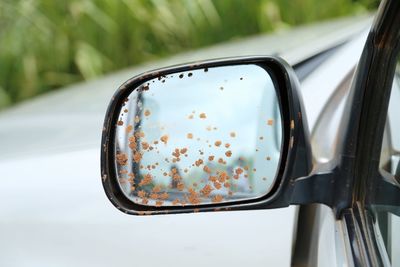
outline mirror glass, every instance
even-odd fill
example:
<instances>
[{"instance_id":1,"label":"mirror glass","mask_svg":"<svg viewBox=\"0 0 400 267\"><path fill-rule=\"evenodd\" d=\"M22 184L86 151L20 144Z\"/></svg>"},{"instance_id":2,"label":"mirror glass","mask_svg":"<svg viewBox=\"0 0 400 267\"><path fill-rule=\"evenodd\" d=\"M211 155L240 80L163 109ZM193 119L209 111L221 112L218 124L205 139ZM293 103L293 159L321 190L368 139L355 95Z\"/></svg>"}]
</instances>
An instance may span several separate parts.
<instances>
[{"instance_id":1,"label":"mirror glass","mask_svg":"<svg viewBox=\"0 0 400 267\"><path fill-rule=\"evenodd\" d=\"M261 197L269 192L275 181L280 159L283 131L280 107L275 86L268 72L262 66L247 64L199 69L172 74L147 81L137 87L123 103L116 126L115 143L115 163L119 185L126 196L132 201L138 204L155 206L198 205L236 201Z\"/></svg>"}]
</instances>

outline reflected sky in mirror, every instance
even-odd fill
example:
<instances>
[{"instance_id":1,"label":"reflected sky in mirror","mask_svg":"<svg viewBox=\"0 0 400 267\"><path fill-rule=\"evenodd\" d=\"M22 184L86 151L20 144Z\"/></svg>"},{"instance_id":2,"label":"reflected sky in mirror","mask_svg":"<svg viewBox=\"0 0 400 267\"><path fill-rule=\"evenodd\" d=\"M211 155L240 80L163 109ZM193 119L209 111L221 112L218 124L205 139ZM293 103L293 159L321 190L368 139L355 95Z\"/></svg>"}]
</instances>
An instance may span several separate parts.
<instances>
[{"instance_id":1,"label":"reflected sky in mirror","mask_svg":"<svg viewBox=\"0 0 400 267\"><path fill-rule=\"evenodd\" d=\"M121 110L116 133L116 167L121 187L125 195L133 201L145 205L194 205L224 202L255 198L267 194L275 179L280 157L282 131L280 110L274 85L268 73L262 67L255 65L238 65L195 70L173 74L148 81L137 88L128 98Z\"/></svg>"}]
</instances>

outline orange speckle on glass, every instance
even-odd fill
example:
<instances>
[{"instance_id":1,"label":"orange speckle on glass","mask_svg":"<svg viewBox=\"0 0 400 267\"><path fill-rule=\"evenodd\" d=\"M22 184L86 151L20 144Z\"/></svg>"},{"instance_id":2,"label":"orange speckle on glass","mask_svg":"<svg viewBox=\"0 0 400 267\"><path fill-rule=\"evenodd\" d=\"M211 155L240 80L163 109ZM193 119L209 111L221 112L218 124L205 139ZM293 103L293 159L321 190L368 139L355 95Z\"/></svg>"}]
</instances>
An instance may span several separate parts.
<instances>
[{"instance_id":1,"label":"orange speckle on glass","mask_svg":"<svg viewBox=\"0 0 400 267\"><path fill-rule=\"evenodd\" d=\"M161 191L161 186L160 185L156 185L152 190L152 192L157 193Z\"/></svg>"},{"instance_id":2,"label":"orange speckle on glass","mask_svg":"<svg viewBox=\"0 0 400 267\"><path fill-rule=\"evenodd\" d=\"M157 200L155 204L157 208L158 207L159 207L163 205L164 201L158 200L158 202Z\"/></svg>"},{"instance_id":3,"label":"orange speckle on glass","mask_svg":"<svg viewBox=\"0 0 400 267\"><path fill-rule=\"evenodd\" d=\"M117 153L116 155L116 159L118 164L123 166L127 164L128 158L128 157L126 153Z\"/></svg>"},{"instance_id":4,"label":"orange speckle on glass","mask_svg":"<svg viewBox=\"0 0 400 267\"><path fill-rule=\"evenodd\" d=\"M193 138L193 134L192 133L188 133L187 136L188 139L192 139Z\"/></svg>"},{"instance_id":5,"label":"orange speckle on glass","mask_svg":"<svg viewBox=\"0 0 400 267\"><path fill-rule=\"evenodd\" d=\"M129 137L128 142L129 140L129 148L133 150L135 150L137 146L136 143L136 138L134 136L130 136L132 137Z\"/></svg>"},{"instance_id":6,"label":"orange speckle on glass","mask_svg":"<svg viewBox=\"0 0 400 267\"><path fill-rule=\"evenodd\" d=\"M137 193L140 198L142 198L146 197L147 193L143 190L139 190L141 191L137 191L139 192Z\"/></svg>"},{"instance_id":7,"label":"orange speckle on glass","mask_svg":"<svg viewBox=\"0 0 400 267\"><path fill-rule=\"evenodd\" d=\"M149 198L154 199L158 199L159 197L159 195L155 193L151 193L149 197Z\"/></svg>"},{"instance_id":8,"label":"orange speckle on glass","mask_svg":"<svg viewBox=\"0 0 400 267\"><path fill-rule=\"evenodd\" d=\"M172 177L173 179L174 180L180 180L181 178L181 176L179 174L175 173L175 175L174 173Z\"/></svg>"},{"instance_id":9,"label":"orange speckle on glass","mask_svg":"<svg viewBox=\"0 0 400 267\"><path fill-rule=\"evenodd\" d=\"M128 125L126 128L126 133L130 133L132 131L133 127L132 125Z\"/></svg>"},{"instance_id":10,"label":"orange speckle on glass","mask_svg":"<svg viewBox=\"0 0 400 267\"><path fill-rule=\"evenodd\" d=\"M243 169L239 167L239 168L236 169L235 172L238 176L239 175L243 173Z\"/></svg>"},{"instance_id":11,"label":"orange speckle on glass","mask_svg":"<svg viewBox=\"0 0 400 267\"><path fill-rule=\"evenodd\" d=\"M268 121L267 119L267 125L272 126L274 121L273 119L269 119Z\"/></svg>"},{"instance_id":12,"label":"orange speckle on glass","mask_svg":"<svg viewBox=\"0 0 400 267\"><path fill-rule=\"evenodd\" d=\"M220 183L217 181L216 180L213 184L214 186L217 190L221 188L222 187Z\"/></svg>"},{"instance_id":13,"label":"orange speckle on glass","mask_svg":"<svg viewBox=\"0 0 400 267\"><path fill-rule=\"evenodd\" d=\"M224 171L220 173L218 177L218 181L222 183L224 183L228 178L229 180L229 178L228 174Z\"/></svg>"},{"instance_id":14,"label":"orange speckle on glass","mask_svg":"<svg viewBox=\"0 0 400 267\"><path fill-rule=\"evenodd\" d=\"M215 146L219 147L222 143L222 142L218 140L217 142L216 140L215 144L214 142Z\"/></svg>"},{"instance_id":15,"label":"orange speckle on glass","mask_svg":"<svg viewBox=\"0 0 400 267\"><path fill-rule=\"evenodd\" d=\"M200 203L199 195L193 188L189 188L188 190L189 192L189 196L188 194L187 198L190 203L195 205Z\"/></svg>"},{"instance_id":16,"label":"orange speckle on glass","mask_svg":"<svg viewBox=\"0 0 400 267\"><path fill-rule=\"evenodd\" d=\"M177 188L179 191L183 191L185 186L184 183L180 182L177 184Z\"/></svg>"},{"instance_id":17,"label":"orange speckle on glass","mask_svg":"<svg viewBox=\"0 0 400 267\"><path fill-rule=\"evenodd\" d=\"M205 119L206 118L206 114L204 113L202 113L198 116L202 119Z\"/></svg>"},{"instance_id":18,"label":"orange speckle on glass","mask_svg":"<svg viewBox=\"0 0 400 267\"><path fill-rule=\"evenodd\" d=\"M208 180L212 182L213 182L217 181L217 177L215 176L209 176Z\"/></svg>"},{"instance_id":19,"label":"orange speckle on glass","mask_svg":"<svg viewBox=\"0 0 400 267\"><path fill-rule=\"evenodd\" d=\"M122 126L124 124L122 120L119 120L117 123L118 126Z\"/></svg>"},{"instance_id":20,"label":"orange speckle on glass","mask_svg":"<svg viewBox=\"0 0 400 267\"><path fill-rule=\"evenodd\" d=\"M143 131L136 131L134 135L135 135L136 138L143 138L145 135Z\"/></svg>"},{"instance_id":21,"label":"orange speckle on glass","mask_svg":"<svg viewBox=\"0 0 400 267\"><path fill-rule=\"evenodd\" d=\"M225 152L225 154L227 157L231 157L232 153L229 149L228 151Z\"/></svg>"},{"instance_id":22,"label":"orange speckle on glass","mask_svg":"<svg viewBox=\"0 0 400 267\"><path fill-rule=\"evenodd\" d=\"M139 163L142 157L142 154L138 152L134 152L133 159L136 163Z\"/></svg>"},{"instance_id":23,"label":"orange speckle on glass","mask_svg":"<svg viewBox=\"0 0 400 267\"><path fill-rule=\"evenodd\" d=\"M141 145L142 143L142 148L145 150L149 149L149 144L146 142L142 142Z\"/></svg>"},{"instance_id":24,"label":"orange speckle on glass","mask_svg":"<svg viewBox=\"0 0 400 267\"><path fill-rule=\"evenodd\" d=\"M208 157L208 159L209 161L213 161L214 160L214 156L212 155Z\"/></svg>"},{"instance_id":25,"label":"orange speckle on glass","mask_svg":"<svg viewBox=\"0 0 400 267\"><path fill-rule=\"evenodd\" d=\"M218 203L222 202L223 198L221 195L216 195L212 198L212 202L214 203Z\"/></svg>"},{"instance_id":26,"label":"orange speckle on glass","mask_svg":"<svg viewBox=\"0 0 400 267\"><path fill-rule=\"evenodd\" d=\"M195 161L195 164L198 168L202 163L203 165L203 160L201 159L197 159L199 160Z\"/></svg>"},{"instance_id":27,"label":"orange speckle on glass","mask_svg":"<svg viewBox=\"0 0 400 267\"><path fill-rule=\"evenodd\" d=\"M207 166L204 166L203 169L203 171L209 174L211 173L211 169Z\"/></svg>"},{"instance_id":28,"label":"orange speckle on glass","mask_svg":"<svg viewBox=\"0 0 400 267\"><path fill-rule=\"evenodd\" d=\"M151 174L147 173L149 174L146 174L144 175L142 180L140 181L139 186L142 186L150 184L152 182L152 178Z\"/></svg>"},{"instance_id":29,"label":"orange speckle on glass","mask_svg":"<svg viewBox=\"0 0 400 267\"><path fill-rule=\"evenodd\" d=\"M206 184L200 191L200 192L203 196L208 197L210 193L211 193L213 189L212 188L209 184Z\"/></svg>"},{"instance_id":30,"label":"orange speckle on glass","mask_svg":"<svg viewBox=\"0 0 400 267\"><path fill-rule=\"evenodd\" d=\"M197 194L195 190L195 188L194 190L191 186L190 188L189 186L188 191L190 194L195 194L193 195Z\"/></svg>"},{"instance_id":31,"label":"orange speckle on glass","mask_svg":"<svg viewBox=\"0 0 400 267\"><path fill-rule=\"evenodd\" d=\"M164 135L160 137L160 141L164 143L165 144L167 144L169 138L168 135Z\"/></svg>"},{"instance_id":32,"label":"orange speckle on glass","mask_svg":"<svg viewBox=\"0 0 400 267\"><path fill-rule=\"evenodd\" d=\"M180 152L179 148L176 148L174 152L172 152L172 155L177 158L181 157L180 156Z\"/></svg>"}]
</instances>

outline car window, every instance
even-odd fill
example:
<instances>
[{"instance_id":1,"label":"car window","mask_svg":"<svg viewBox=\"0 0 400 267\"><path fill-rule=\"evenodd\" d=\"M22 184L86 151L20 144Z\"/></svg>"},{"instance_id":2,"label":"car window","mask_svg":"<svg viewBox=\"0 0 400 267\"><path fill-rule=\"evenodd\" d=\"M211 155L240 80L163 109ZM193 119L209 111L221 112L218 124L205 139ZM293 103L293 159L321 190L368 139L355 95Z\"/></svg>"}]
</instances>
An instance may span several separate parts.
<instances>
[{"instance_id":1,"label":"car window","mask_svg":"<svg viewBox=\"0 0 400 267\"><path fill-rule=\"evenodd\" d=\"M397 183L400 183L400 115L400 58L398 62L392 88L388 111L388 115L385 130L381 153L380 164L381 172L386 172L392 174ZM392 213L385 211L379 211L378 208L375 212L377 225L376 223L377 236L383 243L392 266L400 266L400 217Z\"/></svg>"}]
</instances>

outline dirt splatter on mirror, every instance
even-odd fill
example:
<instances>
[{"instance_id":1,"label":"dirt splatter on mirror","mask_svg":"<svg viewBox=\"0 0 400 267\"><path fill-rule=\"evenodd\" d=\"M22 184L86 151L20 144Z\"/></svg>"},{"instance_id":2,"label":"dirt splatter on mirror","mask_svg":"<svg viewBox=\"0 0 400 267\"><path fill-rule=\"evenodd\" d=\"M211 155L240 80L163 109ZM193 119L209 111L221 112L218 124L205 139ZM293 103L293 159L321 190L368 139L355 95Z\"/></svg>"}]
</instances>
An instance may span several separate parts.
<instances>
[{"instance_id":1,"label":"dirt splatter on mirror","mask_svg":"<svg viewBox=\"0 0 400 267\"><path fill-rule=\"evenodd\" d=\"M278 171L282 146L282 118L278 98L273 80L265 68L252 64L207 68L171 74L147 81L140 85L126 98L120 111L115 134L115 165L120 188L126 197L137 204L155 206L200 205L258 198L267 194L273 185Z\"/></svg>"}]
</instances>

